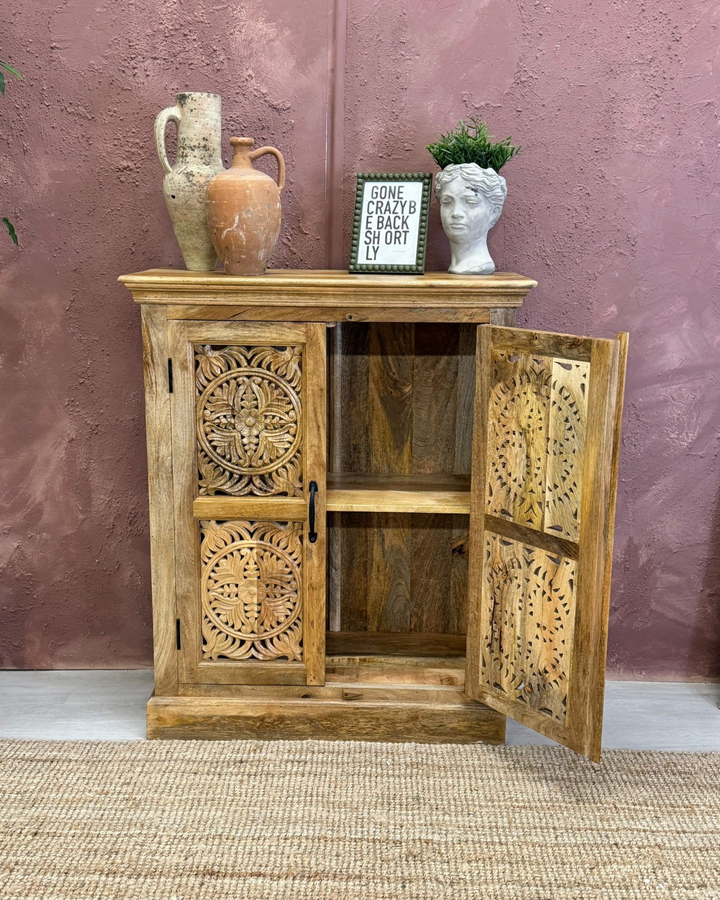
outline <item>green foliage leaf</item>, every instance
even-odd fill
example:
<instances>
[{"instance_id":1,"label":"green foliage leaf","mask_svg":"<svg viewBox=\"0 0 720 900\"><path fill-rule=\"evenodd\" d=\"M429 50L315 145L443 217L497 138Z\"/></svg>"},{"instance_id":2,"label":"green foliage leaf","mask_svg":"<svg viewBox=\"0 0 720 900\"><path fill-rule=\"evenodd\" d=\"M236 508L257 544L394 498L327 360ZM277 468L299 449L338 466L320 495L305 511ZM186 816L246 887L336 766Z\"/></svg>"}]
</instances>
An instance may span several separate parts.
<instances>
[{"instance_id":1,"label":"green foliage leaf","mask_svg":"<svg viewBox=\"0 0 720 900\"><path fill-rule=\"evenodd\" d=\"M492 168L497 172L512 158L520 152L521 147L513 145L511 137L495 143L489 133L487 123L473 116L468 123L461 120L457 128L442 135L437 142L427 145L426 147L442 170L452 164L476 163L482 168Z\"/></svg>"},{"instance_id":2,"label":"green foliage leaf","mask_svg":"<svg viewBox=\"0 0 720 900\"><path fill-rule=\"evenodd\" d=\"M10 237L15 244L18 245L18 238L14 227L8 218L4 217L2 219L8 230ZM9 64L0 60L0 68L11 74L15 75L18 79L22 80L23 77L19 71ZM5 95L5 78L4 73L0 70L0 94Z\"/></svg>"},{"instance_id":3,"label":"green foliage leaf","mask_svg":"<svg viewBox=\"0 0 720 900\"><path fill-rule=\"evenodd\" d=\"M0 60L0 68L14 75L22 81L23 77L19 71L9 64ZM5 94L5 78L4 73L0 70L0 94L4 96Z\"/></svg>"},{"instance_id":4,"label":"green foliage leaf","mask_svg":"<svg viewBox=\"0 0 720 900\"><path fill-rule=\"evenodd\" d=\"M16 76L18 79L23 80L22 74L15 68L9 64L0 60L0 66L8 72Z\"/></svg>"},{"instance_id":5,"label":"green foliage leaf","mask_svg":"<svg viewBox=\"0 0 720 900\"><path fill-rule=\"evenodd\" d=\"M13 225L8 218L4 217L2 220L7 227L10 237L17 246L18 244L18 238Z\"/></svg>"}]
</instances>

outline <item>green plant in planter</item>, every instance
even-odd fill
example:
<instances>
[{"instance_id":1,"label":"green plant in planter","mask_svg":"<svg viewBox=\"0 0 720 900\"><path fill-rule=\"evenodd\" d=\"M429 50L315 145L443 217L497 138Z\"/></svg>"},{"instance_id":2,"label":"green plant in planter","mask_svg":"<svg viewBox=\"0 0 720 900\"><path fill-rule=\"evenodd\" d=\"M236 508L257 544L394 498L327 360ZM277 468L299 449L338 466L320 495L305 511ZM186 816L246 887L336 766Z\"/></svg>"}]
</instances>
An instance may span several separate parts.
<instances>
[{"instance_id":1,"label":"green plant in planter","mask_svg":"<svg viewBox=\"0 0 720 900\"><path fill-rule=\"evenodd\" d=\"M0 95L5 96L5 71L22 80L23 77L18 70L9 64L0 60ZM3 217L2 220L8 230L10 237L17 246L18 238L13 225L7 217Z\"/></svg>"},{"instance_id":2,"label":"green plant in planter","mask_svg":"<svg viewBox=\"0 0 720 900\"><path fill-rule=\"evenodd\" d=\"M461 120L457 128L441 136L437 142L427 145L427 149L442 170L450 165L475 163L482 168L491 168L498 172L512 158L520 152L521 147L513 145L510 137L498 142L494 142L488 131L487 123L473 116L468 123Z\"/></svg>"}]
</instances>

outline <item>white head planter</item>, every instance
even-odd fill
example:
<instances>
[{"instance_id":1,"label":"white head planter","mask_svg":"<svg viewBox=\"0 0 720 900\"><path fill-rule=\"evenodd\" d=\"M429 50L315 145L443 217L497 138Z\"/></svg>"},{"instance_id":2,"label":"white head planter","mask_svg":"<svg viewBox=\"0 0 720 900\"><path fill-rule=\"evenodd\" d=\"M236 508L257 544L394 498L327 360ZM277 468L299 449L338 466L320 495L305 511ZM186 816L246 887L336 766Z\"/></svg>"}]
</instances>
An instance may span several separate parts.
<instances>
[{"instance_id":1,"label":"white head planter","mask_svg":"<svg viewBox=\"0 0 720 900\"><path fill-rule=\"evenodd\" d=\"M474 163L449 165L435 176L435 193L440 203L441 217L444 230L450 241L452 257L449 272L459 274L491 274L495 269L495 264L487 249L487 235L500 216L507 193L506 180L491 168L484 169Z\"/></svg>"}]
</instances>

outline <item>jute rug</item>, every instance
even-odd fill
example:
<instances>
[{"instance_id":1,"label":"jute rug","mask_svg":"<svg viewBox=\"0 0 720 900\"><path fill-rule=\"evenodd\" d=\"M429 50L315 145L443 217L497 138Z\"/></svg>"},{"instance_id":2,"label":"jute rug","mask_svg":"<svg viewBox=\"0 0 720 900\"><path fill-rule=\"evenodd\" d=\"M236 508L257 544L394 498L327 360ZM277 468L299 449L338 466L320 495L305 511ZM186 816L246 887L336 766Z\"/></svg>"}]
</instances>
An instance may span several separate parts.
<instances>
[{"instance_id":1,"label":"jute rug","mask_svg":"<svg viewBox=\"0 0 720 900\"><path fill-rule=\"evenodd\" d=\"M362 900L494 898L572 900L603 898L720 898L720 754L673 754L609 751L597 767L561 749L300 742L58 742L0 741L0 897L4 900L227 900Z\"/></svg>"}]
</instances>

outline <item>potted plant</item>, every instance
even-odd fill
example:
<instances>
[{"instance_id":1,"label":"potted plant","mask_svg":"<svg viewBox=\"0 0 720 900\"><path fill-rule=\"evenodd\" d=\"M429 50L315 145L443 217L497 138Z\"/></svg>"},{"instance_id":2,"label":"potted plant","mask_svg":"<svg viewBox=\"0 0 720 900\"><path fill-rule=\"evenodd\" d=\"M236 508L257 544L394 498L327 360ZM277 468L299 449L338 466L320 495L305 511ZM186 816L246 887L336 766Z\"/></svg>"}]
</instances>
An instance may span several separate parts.
<instances>
[{"instance_id":1,"label":"potted plant","mask_svg":"<svg viewBox=\"0 0 720 900\"><path fill-rule=\"evenodd\" d=\"M506 180L497 173L521 148L512 144L510 137L495 143L484 121L472 117L468 123L461 121L456 129L442 135L437 142L429 144L427 148L442 171L435 176L435 193L440 204L443 228L450 242L452 258L449 272L459 274L491 274L496 269L487 247L487 235L500 216L507 193Z\"/></svg>"}]
</instances>

